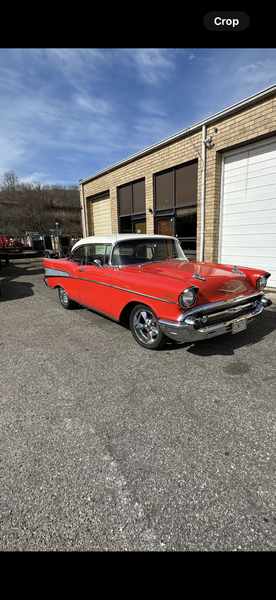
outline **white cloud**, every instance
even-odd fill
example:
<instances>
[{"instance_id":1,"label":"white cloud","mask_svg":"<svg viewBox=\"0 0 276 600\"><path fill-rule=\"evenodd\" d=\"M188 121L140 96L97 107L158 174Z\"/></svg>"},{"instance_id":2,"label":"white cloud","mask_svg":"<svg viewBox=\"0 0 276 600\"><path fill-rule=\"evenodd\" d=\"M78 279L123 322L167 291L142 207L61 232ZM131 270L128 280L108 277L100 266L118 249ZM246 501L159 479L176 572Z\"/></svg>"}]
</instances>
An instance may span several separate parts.
<instances>
[{"instance_id":1,"label":"white cloud","mask_svg":"<svg viewBox=\"0 0 276 600\"><path fill-rule=\"evenodd\" d=\"M94 97L90 95L86 92L82 94L77 94L73 96L74 103L76 103L80 110L88 111L90 115L102 115L106 116L112 114L112 107L111 103L106 100Z\"/></svg>"},{"instance_id":2,"label":"white cloud","mask_svg":"<svg viewBox=\"0 0 276 600\"><path fill-rule=\"evenodd\" d=\"M243 82L251 85L258 86L260 92L261 91L260 86L268 87L276 82L276 68L275 61L269 60L258 61L254 63L251 63L238 67L234 79L235 82Z\"/></svg>"},{"instance_id":3,"label":"white cloud","mask_svg":"<svg viewBox=\"0 0 276 600\"><path fill-rule=\"evenodd\" d=\"M175 56L177 53L177 49L176 51L168 49L132 49L124 50L125 54L122 58L122 60L130 60L132 63L138 76L145 82L151 85L157 85L170 76L171 70L175 68L174 61Z\"/></svg>"},{"instance_id":4,"label":"white cloud","mask_svg":"<svg viewBox=\"0 0 276 600\"><path fill-rule=\"evenodd\" d=\"M49 177L49 173L39 172L35 172L33 173L20 178L20 181L26 183L26 182L30 183L32 182L41 181L48 177Z\"/></svg>"},{"instance_id":5,"label":"white cloud","mask_svg":"<svg viewBox=\"0 0 276 600\"><path fill-rule=\"evenodd\" d=\"M142 100L139 99L137 103L137 107L141 113L146 114L153 115L157 115L165 118L166 116L166 110L160 106L160 100L155 97L149 97L145 98L140 99Z\"/></svg>"}]
</instances>

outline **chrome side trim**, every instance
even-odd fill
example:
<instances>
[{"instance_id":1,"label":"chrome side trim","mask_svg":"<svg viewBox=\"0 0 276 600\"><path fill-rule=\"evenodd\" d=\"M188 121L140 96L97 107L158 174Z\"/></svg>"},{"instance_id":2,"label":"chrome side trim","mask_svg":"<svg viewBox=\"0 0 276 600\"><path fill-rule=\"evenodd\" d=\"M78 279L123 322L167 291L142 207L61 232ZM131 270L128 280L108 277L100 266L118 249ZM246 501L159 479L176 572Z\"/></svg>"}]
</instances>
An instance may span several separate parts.
<instances>
[{"instance_id":1,"label":"chrome side trim","mask_svg":"<svg viewBox=\"0 0 276 600\"><path fill-rule=\"evenodd\" d=\"M122 288L117 286L114 286L110 284L101 284L104 285L109 285L109 287L122 291L144 297L156 300L167 303L174 304L178 304L178 303L173 301L157 297L141 293L141 292L134 291L129 289Z\"/></svg>"},{"instance_id":2,"label":"chrome side trim","mask_svg":"<svg viewBox=\"0 0 276 600\"><path fill-rule=\"evenodd\" d=\"M94 280L78 277L72 277L69 273L55 269L51 268L45 268L45 273L44 280L46 284L45 278L52 277L70 277L71 279L75 279L79 281L85 281L89 283L92 283L118 290L136 295L143 297L152 299L167 303L174 304L178 304L177 302L166 299L153 296L139 292L129 289L127 289L112 285L113 284L97 281L99 280ZM46 273L46 269L52 273Z\"/></svg>"}]
</instances>

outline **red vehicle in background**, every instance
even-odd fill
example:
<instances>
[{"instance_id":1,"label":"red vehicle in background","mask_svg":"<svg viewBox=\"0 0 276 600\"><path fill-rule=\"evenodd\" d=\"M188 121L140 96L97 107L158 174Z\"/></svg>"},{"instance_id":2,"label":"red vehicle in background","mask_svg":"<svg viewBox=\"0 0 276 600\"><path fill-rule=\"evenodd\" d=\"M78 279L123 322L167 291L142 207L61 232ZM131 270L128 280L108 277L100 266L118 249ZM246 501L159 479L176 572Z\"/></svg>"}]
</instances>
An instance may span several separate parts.
<instances>
[{"instance_id":1,"label":"red vehicle in background","mask_svg":"<svg viewBox=\"0 0 276 600\"><path fill-rule=\"evenodd\" d=\"M5 235L0 234L0 248L7 248L9 244L9 241L7 239Z\"/></svg>"}]
</instances>

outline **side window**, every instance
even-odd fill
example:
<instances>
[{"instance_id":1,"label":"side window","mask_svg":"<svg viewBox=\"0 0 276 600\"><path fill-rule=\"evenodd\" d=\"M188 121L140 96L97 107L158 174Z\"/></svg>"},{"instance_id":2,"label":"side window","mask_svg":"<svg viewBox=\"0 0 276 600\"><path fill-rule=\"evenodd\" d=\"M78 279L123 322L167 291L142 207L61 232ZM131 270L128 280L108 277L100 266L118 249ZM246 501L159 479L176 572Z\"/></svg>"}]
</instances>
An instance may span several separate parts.
<instances>
[{"instance_id":1,"label":"side window","mask_svg":"<svg viewBox=\"0 0 276 600\"><path fill-rule=\"evenodd\" d=\"M108 262L110 251L111 244L108 245L104 244L92 244L87 247L88 248L87 261L87 265L93 265L95 259L100 260L102 265L108 264Z\"/></svg>"},{"instance_id":2,"label":"side window","mask_svg":"<svg viewBox=\"0 0 276 600\"><path fill-rule=\"evenodd\" d=\"M74 251L72 256L70 260L78 264L78 265L82 265L86 264L87 248L87 246L80 246Z\"/></svg>"},{"instance_id":3,"label":"side window","mask_svg":"<svg viewBox=\"0 0 276 600\"><path fill-rule=\"evenodd\" d=\"M114 249L113 256L121 255L122 254L127 256L131 256L133 253L133 246L126 243L125 244L121 243L123 244L117 244L115 248Z\"/></svg>"}]
</instances>

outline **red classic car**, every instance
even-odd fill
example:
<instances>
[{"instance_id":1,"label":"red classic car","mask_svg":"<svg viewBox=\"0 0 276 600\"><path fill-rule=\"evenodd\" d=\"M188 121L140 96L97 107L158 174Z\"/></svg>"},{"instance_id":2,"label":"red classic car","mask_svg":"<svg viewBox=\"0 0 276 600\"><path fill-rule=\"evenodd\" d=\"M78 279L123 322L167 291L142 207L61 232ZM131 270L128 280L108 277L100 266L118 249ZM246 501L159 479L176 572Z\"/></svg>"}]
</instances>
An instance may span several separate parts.
<instances>
[{"instance_id":1,"label":"red classic car","mask_svg":"<svg viewBox=\"0 0 276 600\"><path fill-rule=\"evenodd\" d=\"M271 304L271 300L265 297L263 291L270 273L257 269L202 262L189 262L186 257L177 238L158 235L130 234L130 235L119 234L87 237L77 242L73 247L69 257L62 259L44 259L45 271L45 283L52 289L57 288L61 304L66 309L71 309L80 304L93 309L117 321L127 318L134 338L142 346L149 349L158 349L170 338L178 342L191 342L217 336L229 332L234 334L246 329L249 323Z\"/></svg>"}]
</instances>

